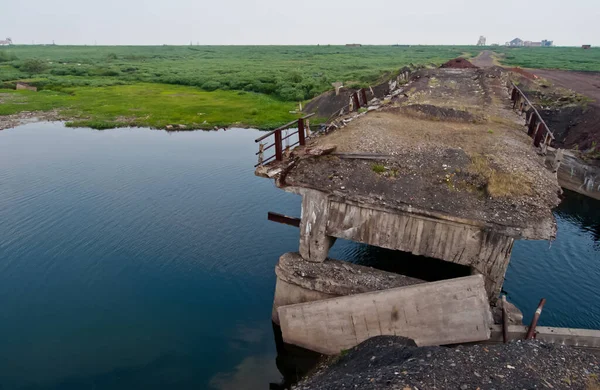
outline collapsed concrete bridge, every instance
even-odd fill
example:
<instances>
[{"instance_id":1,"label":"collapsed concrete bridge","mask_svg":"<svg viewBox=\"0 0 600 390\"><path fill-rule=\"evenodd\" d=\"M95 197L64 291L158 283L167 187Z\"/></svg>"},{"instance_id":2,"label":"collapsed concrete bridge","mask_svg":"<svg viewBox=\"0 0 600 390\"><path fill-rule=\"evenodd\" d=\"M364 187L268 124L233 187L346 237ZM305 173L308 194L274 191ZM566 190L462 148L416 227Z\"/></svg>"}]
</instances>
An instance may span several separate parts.
<instances>
[{"instance_id":1,"label":"collapsed concrete bridge","mask_svg":"<svg viewBox=\"0 0 600 390\"><path fill-rule=\"evenodd\" d=\"M447 68L443 69L421 69L403 77L404 85L396 82L383 99L364 92L353 97L350 105L364 109L338 117L326 125L324 131L309 133L303 119L299 122L298 149L284 151L282 130L273 131L275 155L265 165L263 156L269 146L261 145L257 175L274 179L279 188L302 196L301 220L279 217L300 227L299 254L295 259L306 264L327 262L329 249L338 238L429 257L469 267L472 274L482 275L488 300L494 303L501 289L514 241L519 239L550 240L556 236L556 224L551 210L559 203L560 190L555 173L544 165L545 142L533 145L525 123L531 128L531 115L522 116L523 105L512 103L507 73L499 68ZM342 295L331 292L331 279L311 287L300 281L294 283L288 275L285 281L278 280L275 306L310 301ZM361 289L347 287L349 295ZM300 280L305 272L296 274ZM275 309L274 320L279 320Z\"/></svg>"}]
</instances>

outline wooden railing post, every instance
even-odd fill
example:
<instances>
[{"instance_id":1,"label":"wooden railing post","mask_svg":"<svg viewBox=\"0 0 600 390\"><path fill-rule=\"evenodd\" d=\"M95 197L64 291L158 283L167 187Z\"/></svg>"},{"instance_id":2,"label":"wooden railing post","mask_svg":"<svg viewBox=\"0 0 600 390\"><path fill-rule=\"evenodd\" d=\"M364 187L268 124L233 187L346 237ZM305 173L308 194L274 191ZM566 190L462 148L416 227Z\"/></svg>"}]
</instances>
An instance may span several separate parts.
<instances>
[{"instance_id":1,"label":"wooden railing post","mask_svg":"<svg viewBox=\"0 0 600 390\"><path fill-rule=\"evenodd\" d=\"M302 146L306 145L305 144L305 136L304 119L300 118L298 121L298 132L299 144Z\"/></svg>"},{"instance_id":2,"label":"wooden railing post","mask_svg":"<svg viewBox=\"0 0 600 390\"><path fill-rule=\"evenodd\" d=\"M352 96L353 100L353 104L355 108L355 110L358 110L360 107L359 99L358 97L358 93L356 92L354 92Z\"/></svg>"},{"instance_id":3,"label":"wooden railing post","mask_svg":"<svg viewBox=\"0 0 600 390\"><path fill-rule=\"evenodd\" d=\"M361 95L363 102L364 107L367 107L368 105L366 91L363 87L361 90Z\"/></svg>"},{"instance_id":4,"label":"wooden railing post","mask_svg":"<svg viewBox=\"0 0 600 390\"><path fill-rule=\"evenodd\" d=\"M533 113L529 123L528 131L528 135L531 137L533 137L535 133L536 127L538 123L538 119L537 115L534 114Z\"/></svg>"},{"instance_id":5,"label":"wooden railing post","mask_svg":"<svg viewBox=\"0 0 600 390\"><path fill-rule=\"evenodd\" d=\"M282 132L281 130L277 130L274 134L275 152L276 157L274 158L278 161L281 161L283 158L283 153L282 136Z\"/></svg>"},{"instance_id":6,"label":"wooden railing post","mask_svg":"<svg viewBox=\"0 0 600 390\"><path fill-rule=\"evenodd\" d=\"M533 141L534 146L539 147L541 142L541 140L545 132L544 125L540 122L537 126L537 130L535 134L534 143Z\"/></svg>"}]
</instances>

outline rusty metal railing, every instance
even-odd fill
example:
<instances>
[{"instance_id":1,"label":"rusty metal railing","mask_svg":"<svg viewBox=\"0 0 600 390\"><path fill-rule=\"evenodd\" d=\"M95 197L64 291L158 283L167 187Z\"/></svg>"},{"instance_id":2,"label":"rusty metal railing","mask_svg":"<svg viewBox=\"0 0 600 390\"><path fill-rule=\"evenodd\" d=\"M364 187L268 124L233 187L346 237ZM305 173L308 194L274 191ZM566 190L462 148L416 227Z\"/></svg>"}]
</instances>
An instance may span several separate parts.
<instances>
[{"instance_id":1,"label":"rusty metal railing","mask_svg":"<svg viewBox=\"0 0 600 390\"><path fill-rule=\"evenodd\" d=\"M508 86L512 88L511 95L511 99L513 102L513 109L518 109L521 113L526 112L526 124L528 127L528 134L533 140L533 146L540 147L543 153L547 152L547 148L555 138L554 136L536 108L522 91L511 81Z\"/></svg>"},{"instance_id":2,"label":"rusty metal railing","mask_svg":"<svg viewBox=\"0 0 600 390\"><path fill-rule=\"evenodd\" d=\"M309 130L308 121L309 118L316 114L313 113L288 123L270 132L263 135L255 140L255 142L259 143L259 149L256 154L258 157L258 162L255 167L266 164L272 160L279 161L283 160L284 152L285 150L289 150L298 145L305 145ZM298 141L284 148L284 141L296 134L298 134ZM282 132L297 124L297 130L293 132L288 133L284 136ZM264 158L264 153L271 148L274 148L274 154L267 158ZM274 143L268 144L260 142L272 136L274 137Z\"/></svg>"}]
</instances>

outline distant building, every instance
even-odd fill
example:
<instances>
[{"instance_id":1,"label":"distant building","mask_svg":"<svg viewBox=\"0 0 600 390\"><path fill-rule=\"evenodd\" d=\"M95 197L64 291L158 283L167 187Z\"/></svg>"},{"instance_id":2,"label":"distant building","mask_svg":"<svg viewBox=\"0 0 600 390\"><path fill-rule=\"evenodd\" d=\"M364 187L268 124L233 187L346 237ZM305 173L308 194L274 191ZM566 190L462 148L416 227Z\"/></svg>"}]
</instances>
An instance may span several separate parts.
<instances>
[{"instance_id":1,"label":"distant building","mask_svg":"<svg viewBox=\"0 0 600 390\"><path fill-rule=\"evenodd\" d=\"M583 47L581 48L586 49L591 49L591 45L587 44L581 46Z\"/></svg>"},{"instance_id":2,"label":"distant building","mask_svg":"<svg viewBox=\"0 0 600 390\"><path fill-rule=\"evenodd\" d=\"M519 47L524 45L524 41L519 38L516 38L509 42L507 42L507 46L515 47Z\"/></svg>"},{"instance_id":3,"label":"distant building","mask_svg":"<svg viewBox=\"0 0 600 390\"><path fill-rule=\"evenodd\" d=\"M523 44L523 46L528 47L540 47L542 46L542 42L536 42L528 41L524 41Z\"/></svg>"},{"instance_id":4,"label":"distant building","mask_svg":"<svg viewBox=\"0 0 600 390\"><path fill-rule=\"evenodd\" d=\"M346 44L346 47L361 47L362 45L363 44L353 43L351 44Z\"/></svg>"},{"instance_id":5,"label":"distant building","mask_svg":"<svg viewBox=\"0 0 600 390\"><path fill-rule=\"evenodd\" d=\"M478 41L477 46L485 46L486 44L486 37L482 36L480 36Z\"/></svg>"},{"instance_id":6,"label":"distant building","mask_svg":"<svg viewBox=\"0 0 600 390\"><path fill-rule=\"evenodd\" d=\"M11 38L7 38L4 40L0 40L0 46L10 45L14 43L13 42Z\"/></svg>"},{"instance_id":7,"label":"distant building","mask_svg":"<svg viewBox=\"0 0 600 390\"><path fill-rule=\"evenodd\" d=\"M517 47L549 47L553 45L553 41L545 40L540 41L542 42L528 41L530 40L524 41L519 38L516 38L511 41L506 43L506 46Z\"/></svg>"}]
</instances>

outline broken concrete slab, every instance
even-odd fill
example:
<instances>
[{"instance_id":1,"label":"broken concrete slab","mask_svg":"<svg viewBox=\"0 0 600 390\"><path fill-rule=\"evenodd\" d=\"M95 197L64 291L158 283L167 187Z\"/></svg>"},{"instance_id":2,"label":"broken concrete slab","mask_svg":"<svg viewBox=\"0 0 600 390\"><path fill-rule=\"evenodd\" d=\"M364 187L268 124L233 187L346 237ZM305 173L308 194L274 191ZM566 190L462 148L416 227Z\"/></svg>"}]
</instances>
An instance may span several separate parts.
<instances>
[{"instance_id":1,"label":"broken concrete slab","mask_svg":"<svg viewBox=\"0 0 600 390\"><path fill-rule=\"evenodd\" d=\"M382 335L398 335L414 339L418 346L453 344L476 341L487 340L490 336L490 328L493 322L484 285L484 279L480 274L467 277L390 289L280 307L278 311L283 338L285 342L326 354L335 354L352 347L371 337Z\"/></svg>"},{"instance_id":2,"label":"broken concrete slab","mask_svg":"<svg viewBox=\"0 0 600 390\"><path fill-rule=\"evenodd\" d=\"M426 282L419 279L366 267L343 261L328 259L321 263L310 262L303 259L299 253L286 253L281 256L275 271L277 278L273 308L272 319L275 323L279 324L277 309L282 306L362 293L376 291L422 283Z\"/></svg>"}]
</instances>

